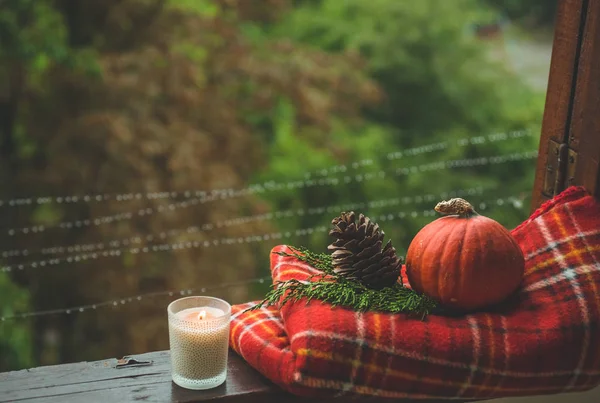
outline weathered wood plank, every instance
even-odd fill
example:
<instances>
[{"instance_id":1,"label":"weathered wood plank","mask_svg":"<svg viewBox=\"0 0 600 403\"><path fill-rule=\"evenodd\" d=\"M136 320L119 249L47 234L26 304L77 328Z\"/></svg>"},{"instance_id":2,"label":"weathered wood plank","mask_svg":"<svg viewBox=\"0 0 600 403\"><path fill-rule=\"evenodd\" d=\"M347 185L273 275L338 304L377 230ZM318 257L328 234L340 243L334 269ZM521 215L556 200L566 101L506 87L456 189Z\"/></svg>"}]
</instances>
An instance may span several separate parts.
<instances>
[{"instance_id":1,"label":"weathered wood plank","mask_svg":"<svg viewBox=\"0 0 600 403\"><path fill-rule=\"evenodd\" d=\"M44 396L52 392L52 388L61 388L62 391L70 389L76 392L82 389L87 390L87 383L93 382L97 383L113 381L122 377L127 378L143 378L166 374L168 356L163 353L152 353L135 356L137 357L150 357L154 362L153 366L115 370L116 359L93 362L89 362L34 368L0 375L0 398L3 391L8 389L22 397L34 397L39 395Z\"/></svg>"},{"instance_id":2,"label":"weathered wood plank","mask_svg":"<svg viewBox=\"0 0 600 403\"><path fill-rule=\"evenodd\" d=\"M146 402L169 402L192 403L210 402L229 403L297 403L309 401L319 403L317 399L304 399L290 395L271 383L250 367L235 353L230 353L227 380L225 384L213 389L204 391L192 391L180 388L171 381L170 355L168 351L135 355L136 360L153 360L153 365L145 367L114 369L117 359L42 367L0 374L0 402L53 403L72 403L76 402L95 403L117 402L121 403ZM359 402L381 401L375 398L362 398ZM408 400L393 400L398 403L415 403ZM441 403L429 399L426 403ZM338 401L343 402L350 400L346 397Z\"/></svg>"},{"instance_id":3,"label":"weathered wood plank","mask_svg":"<svg viewBox=\"0 0 600 403\"><path fill-rule=\"evenodd\" d=\"M227 383L217 388L205 391L188 391L177 386L171 382L169 352L154 352L135 356L139 359L155 361L152 366L133 368L115 369L116 359L43 367L0 374L0 402L30 402L88 402L101 401L135 402L142 401L182 402L200 402L213 401L226 402L240 401L249 402L260 401L269 402L284 394L280 390L247 365L240 357L232 352L229 362Z\"/></svg>"}]
</instances>

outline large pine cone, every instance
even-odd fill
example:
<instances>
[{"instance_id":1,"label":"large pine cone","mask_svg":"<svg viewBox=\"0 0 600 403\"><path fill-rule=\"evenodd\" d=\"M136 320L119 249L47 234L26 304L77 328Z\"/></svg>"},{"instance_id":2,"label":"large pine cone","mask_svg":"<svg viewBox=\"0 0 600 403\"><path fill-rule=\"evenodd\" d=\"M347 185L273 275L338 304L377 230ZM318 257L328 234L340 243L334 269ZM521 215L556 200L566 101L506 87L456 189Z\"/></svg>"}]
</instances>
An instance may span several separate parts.
<instances>
[{"instance_id":1,"label":"large pine cone","mask_svg":"<svg viewBox=\"0 0 600 403\"><path fill-rule=\"evenodd\" d=\"M397 282L401 268L401 262L389 240L382 249L384 232L380 230L379 226L361 213L357 223L354 212L344 213L332 220L334 228L328 233L337 239L327 248L333 251L332 255L334 271L350 279L355 279L371 288L379 289L392 285Z\"/></svg>"}]
</instances>

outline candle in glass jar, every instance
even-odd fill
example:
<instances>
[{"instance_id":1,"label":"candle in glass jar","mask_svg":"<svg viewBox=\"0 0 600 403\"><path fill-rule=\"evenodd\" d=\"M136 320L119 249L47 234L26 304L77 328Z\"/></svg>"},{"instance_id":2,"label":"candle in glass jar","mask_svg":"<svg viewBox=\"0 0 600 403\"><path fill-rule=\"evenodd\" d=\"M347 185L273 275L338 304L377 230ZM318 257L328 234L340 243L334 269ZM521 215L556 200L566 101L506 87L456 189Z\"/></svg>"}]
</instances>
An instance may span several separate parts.
<instances>
[{"instance_id":1,"label":"candle in glass jar","mask_svg":"<svg viewBox=\"0 0 600 403\"><path fill-rule=\"evenodd\" d=\"M226 302L212 298L211 305L193 306L210 297L189 297L173 302L169 307L169 331L173 381L180 386L190 389L205 389L217 386L223 383L226 377L228 349L230 306ZM218 300L227 305L217 309ZM170 308L179 301L183 301L176 305L174 310Z\"/></svg>"}]
</instances>

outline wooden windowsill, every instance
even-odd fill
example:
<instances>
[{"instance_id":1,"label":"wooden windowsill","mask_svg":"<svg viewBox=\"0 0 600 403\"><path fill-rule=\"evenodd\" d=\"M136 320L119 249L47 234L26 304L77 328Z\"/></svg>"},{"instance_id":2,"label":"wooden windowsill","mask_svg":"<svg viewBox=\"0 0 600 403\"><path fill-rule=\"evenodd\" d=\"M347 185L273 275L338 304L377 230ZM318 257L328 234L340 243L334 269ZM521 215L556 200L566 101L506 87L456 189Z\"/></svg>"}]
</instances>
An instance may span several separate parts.
<instances>
[{"instance_id":1,"label":"wooden windowsill","mask_svg":"<svg viewBox=\"0 0 600 403\"><path fill-rule=\"evenodd\" d=\"M235 352L230 352L227 381L219 387L203 391L193 391L180 388L171 381L170 355L168 351L160 351L132 356L138 360L153 361L152 366L116 369L116 359L41 367L5 373L0 373L0 402L55 403L83 402L87 403L104 402L112 403L131 402L175 402L188 403L197 402L242 403L270 403L317 402L317 399L309 399L292 396L270 382L248 365ZM394 399L398 403L410 403L415 401ZM379 400L375 398L365 398L359 400L370 401ZM349 401L347 396L338 400L344 402ZM428 400L427 403L434 403L439 401Z\"/></svg>"}]
</instances>

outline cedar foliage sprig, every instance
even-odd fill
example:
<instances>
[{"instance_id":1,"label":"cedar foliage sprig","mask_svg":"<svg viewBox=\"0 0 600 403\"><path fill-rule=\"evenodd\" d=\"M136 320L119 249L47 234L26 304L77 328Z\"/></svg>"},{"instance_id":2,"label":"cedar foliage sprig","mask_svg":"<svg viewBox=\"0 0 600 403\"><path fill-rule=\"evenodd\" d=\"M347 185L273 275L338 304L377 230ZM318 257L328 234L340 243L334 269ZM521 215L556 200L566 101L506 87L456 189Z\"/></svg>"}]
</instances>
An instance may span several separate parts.
<instances>
[{"instance_id":1,"label":"cedar foliage sprig","mask_svg":"<svg viewBox=\"0 0 600 403\"><path fill-rule=\"evenodd\" d=\"M266 306L278 304L282 306L290 301L295 302L305 298L308 302L314 299L323 302L329 303L333 306L341 306L350 308L357 311L374 311L394 313L406 313L424 318L436 307L436 303L430 298L398 284L378 290L372 289L355 280L349 279L334 272L331 255L323 253L315 253L303 247L290 247L293 253L281 252L274 252L280 255L294 257L322 271L321 273L310 276L307 282L294 279L277 282L260 303L247 310L254 310Z\"/></svg>"}]
</instances>

